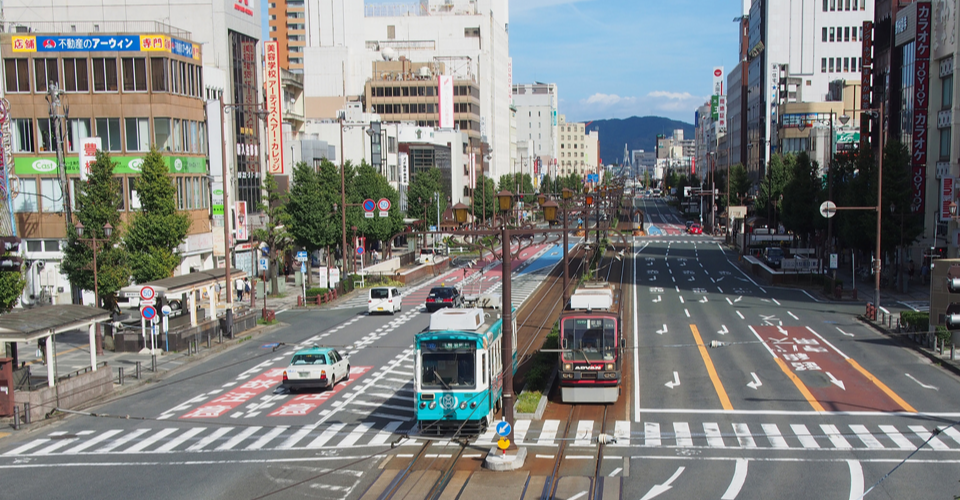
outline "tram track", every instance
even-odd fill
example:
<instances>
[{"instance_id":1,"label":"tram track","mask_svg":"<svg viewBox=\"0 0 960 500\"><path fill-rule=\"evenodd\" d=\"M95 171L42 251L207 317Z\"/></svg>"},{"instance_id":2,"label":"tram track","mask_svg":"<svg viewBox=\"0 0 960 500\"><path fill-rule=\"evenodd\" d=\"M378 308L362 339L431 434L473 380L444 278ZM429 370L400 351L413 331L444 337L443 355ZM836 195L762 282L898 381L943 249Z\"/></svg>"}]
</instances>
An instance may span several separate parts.
<instances>
[{"instance_id":1,"label":"tram track","mask_svg":"<svg viewBox=\"0 0 960 500\"><path fill-rule=\"evenodd\" d=\"M405 469L399 473L378 498L378 500L389 500L406 498L416 488L427 473L432 471L432 467L440 457L432 457L426 453L434 441L430 440L423 444ZM466 442L460 442L456 454L449 458L428 490L421 488L416 497L426 500L435 500L439 498L452 477L457 465L467 446ZM433 462L421 462L425 459L433 459ZM405 488L411 479L413 480L409 488Z\"/></svg>"}]
</instances>

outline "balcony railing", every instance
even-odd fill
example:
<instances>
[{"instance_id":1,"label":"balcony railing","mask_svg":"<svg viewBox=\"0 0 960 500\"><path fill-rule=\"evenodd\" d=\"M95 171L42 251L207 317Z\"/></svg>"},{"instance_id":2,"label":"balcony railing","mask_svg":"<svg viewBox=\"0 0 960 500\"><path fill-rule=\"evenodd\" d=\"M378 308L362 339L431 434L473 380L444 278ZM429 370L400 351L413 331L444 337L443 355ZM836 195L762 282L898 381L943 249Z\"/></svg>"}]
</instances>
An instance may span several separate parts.
<instances>
[{"instance_id":1,"label":"balcony railing","mask_svg":"<svg viewBox=\"0 0 960 500\"><path fill-rule=\"evenodd\" d=\"M67 35L74 33L126 33L165 34L192 41L192 33L160 21L100 21L96 22L80 21L73 22L69 21L62 22L8 22L0 25L0 32L13 33L53 33Z\"/></svg>"}]
</instances>

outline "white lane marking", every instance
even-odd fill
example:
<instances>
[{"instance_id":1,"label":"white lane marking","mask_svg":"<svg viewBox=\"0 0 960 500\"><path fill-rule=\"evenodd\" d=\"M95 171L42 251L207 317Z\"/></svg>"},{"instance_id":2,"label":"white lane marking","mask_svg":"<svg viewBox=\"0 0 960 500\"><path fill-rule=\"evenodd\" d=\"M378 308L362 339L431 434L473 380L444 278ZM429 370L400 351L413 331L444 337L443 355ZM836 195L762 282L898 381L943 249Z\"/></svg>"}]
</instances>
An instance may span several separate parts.
<instances>
[{"instance_id":1,"label":"white lane marking","mask_svg":"<svg viewBox=\"0 0 960 500\"><path fill-rule=\"evenodd\" d=\"M150 429L138 429L133 432L113 442L109 445L101 449L95 451L94 453L106 453L110 452L115 449L120 447L146 433L150 431Z\"/></svg>"},{"instance_id":2,"label":"white lane marking","mask_svg":"<svg viewBox=\"0 0 960 500\"><path fill-rule=\"evenodd\" d=\"M686 317L691 317L691 316L688 309L683 310L685 311Z\"/></svg>"},{"instance_id":3,"label":"white lane marking","mask_svg":"<svg viewBox=\"0 0 960 500\"><path fill-rule=\"evenodd\" d=\"M621 467L619 467L615 469L607 476L610 477L614 477L622 471L624 469Z\"/></svg>"},{"instance_id":4,"label":"white lane marking","mask_svg":"<svg viewBox=\"0 0 960 500\"><path fill-rule=\"evenodd\" d=\"M848 441L842 435L835 425L829 424L821 424L821 428L836 449L851 449L852 447Z\"/></svg>"},{"instance_id":5,"label":"white lane marking","mask_svg":"<svg viewBox=\"0 0 960 500\"><path fill-rule=\"evenodd\" d=\"M644 446L651 447L660 447L661 443L660 424L653 422L644 422L644 432L645 442Z\"/></svg>"},{"instance_id":6,"label":"white lane marking","mask_svg":"<svg viewBox=\"0 0 960 500\"><path fill-rule=\"evenodd\" d=\"M230 450L237 446L244 440L249 438L263 427L257 426L252 427L248 428L225 442L215 449L220 450L218 451Z\"/></svg>"},{"instance_id":7,"label":"white lane marking","mask_svg":"<svg viewBox=\"0 0 960 500\"><path fill-rule=\"evenodd\" d=\"M630 446L631 434L630 422L626 420L617 420L615 424L614 438L615 437L617 446Z\"/></svg>"},{"instance_id":8,"label":"white lane marking","mask_svg":"<svg viewBox=\"0 0 960 500\"><path fill-rule=\"evenodd\" d=\"M778 300L774 298L771 300L779 306L781 306L781 304L777 301Z\"/></svg>"},{"instance_id":9,"label":"white lane marking","mask_svg":"<svg viewBox=\"0 0 960 500\"><path fill-rule=\"evenodd\" d=\"M864 444L868 449L883 449L884 447L881 442L868 431L865 425L853 424L849 426L854 433Z\"/></svg>"},{"instance_id":10,"label":"white lane marking","mask_svg":"<svg viewBox=\"0 0 960 500\"><path fill-rule=\"evenodd\" d=\"M743 448L756 448L757 446L748 426L746 423L733 423L732 425L734 433L737 437L739 445Z\"/></svg>"},{"instance_id":11,"label":"white lane marking","mask_svg":"<svg viewBox=\"0 0 960 500\"><path fill-rule=\"evenodd\" d=\"M788 315L790 315L793 319L798 320L800 319L790 311L787 311Z\"/></svg>"},{"instance_id":12,"label":"white lane marking","mask_svg":"<svg viewBox=\"0 0 960 500\"><path fill-rule=\"evenodd\" d=\"M926 441L929 439L928 446L935 450L947 450L950 448L936 437L932 437L932 433L922 426L908 426L908 428L916 434L921 440Z\"/></svg>"},{"instance_id":13,"label":"white lane marking","mask_svg":"<svg viewBox=\"0 0 960 500\"><path fill-rule=\"evenodd\" d=\"M736 460L734 474L726 491L721 498L721 500L735 500L744 485L747 474L748 462L746 459L741 458Z\"/></svg>"},{"instance_id":14,"label":"white lane marking","mask_svg":"<svg viewBox=\"0 0 960 500\"><path fill-rule=\"evenodd\" d=\"M176 447L190 439L208 429L205 427L196 427L188 430L179 436L160 447L155 450L155 452L168 452L174 450Z\"/></svg>"},{"instance_id":15,"label":"white lane marking","mask_svg":"<svg viewBox=\"0 0 960 500\"><path fill-rule=\"evenodd\" d=\"M846 336L854 337L854 335L853 333L849 333L844 331L838 327L837 326L837 330L842 334Z\"/></svg>"},{"instance_id":16,"label":"white lane marking","mask_svg":"<svg viewBox=\"0 0 960 500\"><path fill-rule=\"evenodd\" d=\"M271 441L287 430L289 426L283 425L275 428L268 432L246 448L248 450L257 450L261 449L265 446Z\"/></svg>"},{"instance_id":17,"label":"white lane marking","mask_svg":"<svg viewBox=\"0 0 960 500\"><path fill-rule=\"evenodd\" d=\"M724 448L725 446L718 424L714 422L703 422L704 433L709 447Z\"/></svg>"},{"instance_id":18,"label":"white lane marking","mask_svg":"<svg viewBox=\"0 0 960 500\"><path fill-rule=\"evenodd\" d=\"M580 420L577 427L575 439L572 446L590 446L591 444L592 433L594 424L594 420Z\"/></svg>"},{"instance_id":19,"label":"white lane marking","mask_svg":"<svg viewBox=\"0 0 960 500\"><path fill-rule=\"evenodd\" d=\"M679 299L682 304L686 302L685 301L683 297L684 296L679 296Z\"/></svg>"},{"instance_id":20,"label":"white lane marking","mask_svg":"<svg viewBox=\"0 0 960 500\"><path fill-rule=\"evenodd\" d=\"M926 389L932 389L938 391L938 387L931 385L925 384L921 382L910 374L905 372L905 376L909 378L918 384L922 387Z\"/></svg>"},{"instance_id":21,"label":"white lane marking","mask_svg":"<svg viewBox=\"0 0 960 500\"><path fill-rule=\"evenodd\" d=\"M309 434L312 430L316 428L318 424L311 424L303 427L299 430L289 437L282 443L276 448L280 449L291 449L298 442Z\"/></svg>"},{"instance_id":22,"label":"white lane marking","mask_svg":"<svg viewBox=\"0 0 960 500\"><path fill-rule=\"evenodd\" d=\"M726 299L729 305L733 305L733 304L732 300L728 297Z\"/></svg>"},{"instance_id":23,"label":"white lane marking","mask_svg":"<svg viewBox=\"0 0 960 500\"><path fill-rule=\"evenodd\" d=\"M847 460L848 467L850 472L851 482L849 494L849 500L858 500L864 496L864 480L862 467L859 461L855 460Z\"/></svg>"},{"instance_id":24,"label":"white lane marking","mask_svg":"<svg viewBox=\"0 0 960 500\"><path fill-rule=\"evenodd\" d=\"M653 486L641 500L650 500L658 496L672 488L671 483L679 477L686 468L682 466L677 469L677 470L666 482Z\"/></svg>"},{"instance_id":25,"label":"white lane marking","mask_svg":"<svg viewBox=\"0 0 960 500\"><path fill-rule=\"evenodd\" d=\"M544 422L540 435L537 441L537 444L542 445L554 445L555 443L556 434L559 429L559 425L560 421L551 419Z\"/></svg>"},{"instance_id":26,"label":"white lane marking","mask_svg":"<svg viewBox=\"0 0 960 500\"><path fill-rule=\"evenodd\" d=\"M41 438L21 446L4 454L4 456L9 456L18 455L23 453L29 450L39 446L50 441L50 439L45 438Z\"/></svg>"},{"instance_id":27,"label":"white lane marking","mask_svg":"<svg viewBox=\"0 0 960 500\"><path fill-rule=\"evenodd\" d=\"M840 355L846 360L850 358L819 334L810 327L808 326L805 328L816 336Z\"/></svg>"},{"instance_id":28,"label":"white lane marking","mask_svg":"<svg viewBox=\"0 0 960 500\"><path fill-rule=\"evenodd\" d=\"M633 347L639 346L639 334L637 281L636 258L635 258L632 266L633 270L633 340ZM640 383L634 383L634 420L640 422ZM635 381L639 381L639 356L633 353L633 376ZM636 248L635 239L631 247Z\"/></svg>"},{"instance_id":29,"label":"white lane marking","mask_svg":"<svg viewBox=\"0 0 960 500\"><path fill-rule=\"evenodd\" d=\"M791 428L803 447L807 449L819 449L820 447L815 438L811 434L805 425L801 424L791 424Z\"/></svg>"},{"instance_id":30,"label":"white lane marking","mask_svg":"<svg viewBox=\"0 0 960 500\"><path fill-rule=\"evenodd\" d=\"M789 446L779 430L776 424L770 423L762 423L761 427L766 435L771 444L775 448L785 449L790 447Z\"/></svg>"},{"instance_id":31,"label":"white lane marking","mask_svg":"<svg viewBox=\"0 0 960 500\"><path fill-rule=\"evenodd\" d=\"M198 451L202 450L207 446L208 446L218 439L222 437L227 434L235 428L231 427L222 427L203 439L197 443L189 447L186 451Z\"/></svg>"},{"instance_id":32,"label":"white lane marking","mask_svg":"<svg viewBox=\"0 0 960 500\"><path fill-rule=\"evenodd\" d=\"M122 432L122 429L114 429L105 432L92 439L89 440L75 447L65 451L63 454L75 454L90 448L108 439L113 436Z\"/></svg>"},{"instance_id":33,"label":"white lane marking","mask_svg":"<svg viewBox=\"0 0 960 500\"><path fill-rule=\"evenodd\" d=\"M578 499L586 496L588 492L586 491L581 491L581 492L577 494L570 497L569 496L569 500L576 500ZM573 458L569 456L565 458Z\"/></svg>"},{"instance_id":34,"label":"white lane marking","mask_svg":"<svg viewBox=\"0 0 960 500\"><path fill-rule=\"evenodd\" d=\"M879 425L879 427L901 450L913 450L915 446L892 425Z\"/></svg>"},{"instance_id":35,"label":"white lane marking","mask_svg":"<svg viewBox=\"0 0 960 500\"><path fill-rule=\"evenodd\" d=\"M337 444L338 449L352 446L368 431L372 428L374 424L370 422L363 422L356 426L357 427L346 436L341 442Z\"/></svg>"},{"instance_id":36,"label":"white lane marking","mask_svg":"<svg viewBox=\"0 0 960 500\"><path fill-rule=\"evenodd\" d=\"M673 426L678 447L693 447L693 442L688 422L674 422Z\"/></svg>"},{"instance_id":37,"label":"white lane marking","mask_svg":"<svg viewBox=\"0 0 960 500\"><path fill-rule=\"evenodd\" d=\"M739 310L738 310L734 312L736 312L736 313L742 320L745 319L743 315L742 314Z\"/></svg>"}]
</instances>

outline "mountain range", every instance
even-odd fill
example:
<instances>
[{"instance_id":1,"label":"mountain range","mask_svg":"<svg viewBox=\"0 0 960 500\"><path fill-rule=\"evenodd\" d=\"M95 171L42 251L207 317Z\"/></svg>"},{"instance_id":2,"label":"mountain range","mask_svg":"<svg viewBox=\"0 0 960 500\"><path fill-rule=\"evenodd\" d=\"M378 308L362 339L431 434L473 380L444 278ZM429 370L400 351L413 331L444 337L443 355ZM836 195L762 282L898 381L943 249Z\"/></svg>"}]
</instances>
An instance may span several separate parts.
<instances>
[{"instance_id":1,"label":"mountain range","mask_svg":"<svg viewBox=\"0 0 960 500\"><path fill-rule=\"evenodd\" d=\"M612 119L596 120L588 123L585 131L599 130L600 142L600 158L604 164L618 164L622 162L625 143L630 151L636 150L655 151L656 145L656 138L658 134L671 135L675 129L683 129L685 139L693 139L695 125L663 117L653 116L639 117L635 116L624 119Z\"/></svg>"}]
</instances>

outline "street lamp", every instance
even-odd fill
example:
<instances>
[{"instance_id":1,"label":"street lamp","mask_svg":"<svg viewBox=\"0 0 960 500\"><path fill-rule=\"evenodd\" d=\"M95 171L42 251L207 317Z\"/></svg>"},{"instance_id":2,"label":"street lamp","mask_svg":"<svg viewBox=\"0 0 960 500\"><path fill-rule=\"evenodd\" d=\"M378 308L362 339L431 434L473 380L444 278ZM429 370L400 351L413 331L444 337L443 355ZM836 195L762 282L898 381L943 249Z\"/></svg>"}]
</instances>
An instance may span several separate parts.
<instances>
[{"instance_id":1,"label":"street lamp","mask_svg":"<svg viewBox=\"0 0 960 500\"><path fill-rule=\"evenodd\" d=\"M84 228L83 223L79 222L75 226L77 236L77 240L86 244L90 244L93 251L93 264L95 303L95 307L100 307L100 298L98 288L98 272L97 255L99 251L99 244L102 242L108 242L112 236L113 226L108 222L102 227L105 238L99 238L95 235L89 238L83 238ZM99 332L99 323L98 330L96 350L98 355L103 355L102 342L102 336Z\"/></svg>"}]
</instances>

